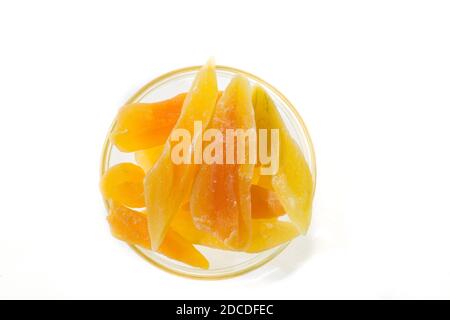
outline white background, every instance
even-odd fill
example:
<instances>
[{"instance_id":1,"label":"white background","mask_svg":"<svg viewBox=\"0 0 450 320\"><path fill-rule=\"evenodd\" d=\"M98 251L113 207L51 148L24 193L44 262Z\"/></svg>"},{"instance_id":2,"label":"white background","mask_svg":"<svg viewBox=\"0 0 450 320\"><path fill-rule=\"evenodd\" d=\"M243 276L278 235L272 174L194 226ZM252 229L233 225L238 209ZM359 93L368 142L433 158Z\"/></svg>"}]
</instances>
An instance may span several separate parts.
<instances>
[{"instance_id":1,"label":"white background","mask_svg":"<svg viewBox=\"0 0 450 320\"><path fill-rule=\"evenodd\" d=\"M450 127L450 5L448 1L211 1L17 1L0 1L0 135L1 139L0 180L0 298L192 298L302 299L308 298L450 298ZM104 138L117 110L133 92L158 75L180 67L201 64L214 55L217 63L244 69L265 79L283 92L298 108L310 130L317 151L318 181L312 229L307 238L297 242L273 262L256 272L233 280L206 282L183 279L157 270L110 236L98 187L100 155Z\"/></svg>"}]
</instances>

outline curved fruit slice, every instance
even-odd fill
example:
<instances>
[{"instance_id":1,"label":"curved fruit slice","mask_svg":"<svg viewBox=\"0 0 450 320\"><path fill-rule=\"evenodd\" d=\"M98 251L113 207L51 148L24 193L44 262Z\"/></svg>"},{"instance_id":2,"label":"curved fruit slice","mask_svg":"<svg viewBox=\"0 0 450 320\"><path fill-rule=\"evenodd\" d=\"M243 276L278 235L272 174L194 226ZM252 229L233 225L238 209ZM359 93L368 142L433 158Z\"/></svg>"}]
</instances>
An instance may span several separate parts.
<instances>
[{"instance_id":1,"label":"curved fruit slice","mask_svg":"<svg viewBox=\"0 0 450 320\"><path fill-rule=\"evenodd\" d=\"M168 228L173 217L178 211L183 201L188 197L196 174L198 170L198 166L189 164L176 164L172 161L171 154L175 143L169 140L166 143L162 154L152 170L148 172L145 181L145 196L149 221L149 229L153 249L157 250L161 244L166 234ZM200 121L205 128L208 125L214 111L218 92L214 63L211 61L200 69L186 98L183 105L181 114L173 130L179 129L185 133L190 134L192 145L196 147L201 140L200 134L194 134L194 121ZM192 158L192 148L189 148L186 155L188 159Z\"/></svg>"},{"instance_id":2,"label":"curved fruit slice","mask_svg":"<svg viewBox=\"0 0 450 320\"><path fill-rule=\"evenodd\" d=\"M145 172L148 172L154 165L161 155L163 151L164 147L164 145L160 145L155 147L135 152L135 159L138 164L142 167Z\"/></svg>"},{"instance_id":3,"label":"curved fruit slice","mask_svg":"<svg viewBox=\"0 0 450 320\"><path fill-rule=\"evenodd\" d=\"M123 106L118 114L116 124L111 134L111 140L122 152L131 152L151 148L165 143L167 138L178 119L180 115L183 103L187 93L183 93L164 101L153 103L136 103Z\"/></svg>"},{"instance_id":4,"label":"curved fruit slice","mask_svg":"<svg viewBox=\"0 0 450 320\"><path fill-rule=\"evenodd\" d=\"M243 249L248 245L251 235L251 203L250 188L255 164L227 164L224 160L223 163L202 164L194 183L190 200L190 208L196 227L211 234L232 249ZM251 95L249 83L245 78L238 76L232 80L218 102L212 121L208 129L218 129L225 138L227 129L255 130L255 121L253 109L251 103ZM227 148L224 142L223 159L227 157ZM249 159L249 151L246 147L246 159ZM251 161L243 161L247 163Z\"/></svg>"},{"instance_id":5,"label":"curved fruit slice","mask_svg":"<svg viewBox=\"0 0 450 320\"><path fill-rule=\"evenodd\" d=\"M274 192L256 185L251 185L251 210L253 219L262 219L275 218L284 215L285 211L283 207L279 201L277 196Z\"/></svg>"},{"instance_id":6,"label":"curved fruit slice","mask_svg":"<svg viewBox=\"0 0 450 320\"><path fill-rule=\"evenodd\" d=\"M293 239L299 235L299 231L294 224L289 222L279 221L275 219L263 219L259 220L253 220L252 223L253 233L252 240L249 247L247 248L246 252L251 253L255 253L263 251L270 249L287 242Z\"/></svg>"},{"instance_id":7,"label":"curved fruit slice","mask_svg":"<svg viewBox=\"0 0 450 320\"><path fill-rule=\"evenodd\" d=\"M189 242L176 232L169 229L164 240L161 245L158 251L168 257L185 263L192 266L204 269L209 269L209 263L207 259Z\"/></svg>"},{"instance_id":8,"label":"curved fruit slice","mask_svg":"<svg viewBox=\"0 0 450 320\"><path fill-rule=\"evenodd\" d=\"M122 163L110 168L103 176L101 180L101 189L105 199L130 207L137 208L145 207L144 192L144 187L143 183L145 176L143 169L136 165L131 163Z\"/></svg>"},{"instance_id":9,"label":"curved fruit slice","mask_svg":"<svg viewBox=\"0 0 450 320\"><path fill-rule=\"evenodd\" d=\"M275 247L293 239L299 234L298 230L295 225L289 222L278 221L277 219L252 219L252 236L248 247L244 252L253 253L261 252ZM196 229L189 211L186 208L177 213L172 221L171 226L172 229L177 232L190 242L196 244L218 249L227 250L228 248L222 242L215 238L209 233Z\"/></svg>"},{"instance_id":10,"label":"curved fruit slice","mask_svg":"<svg viewBox=\"0 0 450 320\"><path fill-rule=\"evenodd\" d=\"M255 111L256 123L258 129L278 129L280 140L280 151L279 168L278 173L272 176L272 185L281 202L288 213L290 218L300 230L301 234L305 234L309 227L311 219L311 213L314 188L311 172L299 146L290 135L288 129L285 125L282 118L270 97L261 87L255 87L253 94L253 104Z\"/></svg>"},{"instance_id":11,"label":"curved fruit slice","mask_svg":"<svg viewBox=\"0 0 450 320\"><path fill-rule=\"evenodd\" d=\"M108 219L113 235L117 238L128 243L140 246L144 248L150 249L150 239L147 226L147 218L146 214L132 210L122 206L112 206ZM173 230L169 230L165 239L158 251L160 253L168 257L182 262L192 266L207 269L209 264L205 257L189 242Z\"/></svg>"}]
</instances>

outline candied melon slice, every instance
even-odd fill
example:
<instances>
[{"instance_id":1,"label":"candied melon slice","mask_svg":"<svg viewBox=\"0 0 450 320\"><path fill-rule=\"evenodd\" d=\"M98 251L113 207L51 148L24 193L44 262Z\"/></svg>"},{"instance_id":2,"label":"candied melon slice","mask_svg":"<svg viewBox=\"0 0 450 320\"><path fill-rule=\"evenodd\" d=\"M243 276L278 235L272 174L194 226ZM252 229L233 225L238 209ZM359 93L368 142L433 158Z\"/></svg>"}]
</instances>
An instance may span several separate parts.
<instances>
[{"instance_id":1,"label":"candied melon slice","mask_svg":"<svg viewBox=\"0 0 450 320\"><path fill-rule=\"evenodd\" d=\"M149 221L149 231L153 249L157 250L161 244L166 234L172 218L178 211L181 205L190 192L195 176L198 170L198 166L187 164L175 164L171 158L172 149L175 144L168 139L166 143L163 152L157 162L150 171L146 175L144 187L147 210ZM202 121L203 127L207 127L214 111L218 94L217 82L214 63L210 61L203 67L199 71L188 94L185 99L180 116L174 128L174 129L182 129L190 134L192 138L192 145L195 146L200 142L201 137L194 135L194 121ZM192 156L192 148L189 151L188 157Z\"/></svg>"},{"instance_id":2,"label":"candied melon slice","mask_svg":"<svg viewBox=\"0 0 450 320\"><path fill-rule=\"evenodd\" d=\"M276 219L253 219L252 222L253 233L252 238L250 245L246 250L246 252L251 253L256 253L270 249L276 247L293 239L299 235L299 230L294 224L290 222L280 221Z\"/></svg>"},{"instance_id":3,"label":"candied melon slice","mask_svg":"<svg viewBox=\"0 0 450 320\"><path fill-rule=\"evenodd\" d=\"M108 219L112 233L115 237L130 244L137 245L150 250L150 239L147 226L147 214L132 210L122 206L118 206L112 205ZM205 269L209 269L209 263L205 257L189 242L176 232L170 229L165 238L158 251L160 253L168 257L192 266Z\"/></svg>"},{"instance_id":4,"label":"candied melon slice","mask_svg":"<svg viewBox=\"0 0 450 320\"><path fill-rule=\"evenodd\" d=\"M161 155L163 151L164 147L164 145L160 145L155 147L135 152L135 159L138 164L142 167L145 172L148 172L154 165Z\"/></svg>"},{"instance_id":5,"label":"candied melon slice","mask_svg":"<svg viewBox=\"0 0 450 320\"><path fill-rule=\"evenodd\" d=\"M137 245L149 249L150 247L150 239L148 233L146 215L120 205L111 205L110 211L107 219L110 225L112 234L117 238L130 244Z\"/></svg>"},{"instance_id":6,"label":"candied melon slice","mask_svg":"<svg viewBox=\"0 0 450 320\"><path fill-rule=\"evenodd\" d=\"M232 249L244 249L249 243L251 236L251 203L250 188L255 164L248 164L249 160L244 164L230 164L225 163L202 164L194 183L190 200L190 207L196 228L209 233ZM237 76L230 83L217 104L215 113L208 129L218 129L225 138L227 129L241 129L246 130L251 129L256 130L254 112L252 107L250 86L247 80L241 76ZM223 154L225 159L227 147L224 143ZM246 147L247 160L249 150Z\"/></svg>"},{"instance_id":7,"label":"candied melon slice","mask_svg":"<svg viewBox=\"0 0 450 320\"><path fill-rule=\"evenodd\" d=\"M101 180L101 190L105 199L130 207L137 208L141 208L145 206L143 180L144 182L145 174L142 168L132 163L121 163L110 168L103 176Z\"/></svg>"},{"instance_id":8,"label":"candied melon slice","mask_svg":"<svg viewBox=\"0 0 450 320\"><path fill-rule=\"evenodd\" d=\"M314 189L312 175L307 163L299 146L291 136L283 120L271 98L261 87L256 87L253 92L253 104L255 111L256 123L258 129L279 129L280 142L280 151L279 168L278 173L272 176L271 183L280 200L287 212L290 218L299 229L301 234L305 234L309 227L311 219L312 202Z\"/></svg>"},{"instance_id":9,"label":"candied melon slice","mask_svg":"<svg viewBox=\"0 0 450 320\"><path fill-rule=\"evenodd\" d=\"M252 253L258 253L270 249L294 239L299 233L295 225L289 222L285 222L274 219L252 219L252 234L249 246L245 250L245 252ZM177 232L190 242L196 244L208 247L225 250L229 249L224 244L209 233L197 229L194 224L190 213L188 209L184 207L174 218L171 224L171 228Z\"/></svg>"},{"instance_id":10,"label":"candied melon slice","mask_svg":"<svg viewBox=\"0 0 450 320\"><path fill-rule=\"evenodd\" d=\"M151 148L165 143L168 136L179 118L186 95L185 92L167 100L153 103L135 103L126 105L122 107L118 114L115 127L114 127L110 137L112 142L116 145L118 149L124 152L131 152Z\"/></svg>"},{"instance_id":11,"label":"candied melon slice","mask_svg":"<svg viewBox=\"0 0 450 320\"><path fill-rule=\"evenodd\" d=\"M256 185L251 185L251 210L253 219L262 219L275 218L284 215L285 211L277 196L274 192L264 188Z\"/></svg>"}]
</instances>

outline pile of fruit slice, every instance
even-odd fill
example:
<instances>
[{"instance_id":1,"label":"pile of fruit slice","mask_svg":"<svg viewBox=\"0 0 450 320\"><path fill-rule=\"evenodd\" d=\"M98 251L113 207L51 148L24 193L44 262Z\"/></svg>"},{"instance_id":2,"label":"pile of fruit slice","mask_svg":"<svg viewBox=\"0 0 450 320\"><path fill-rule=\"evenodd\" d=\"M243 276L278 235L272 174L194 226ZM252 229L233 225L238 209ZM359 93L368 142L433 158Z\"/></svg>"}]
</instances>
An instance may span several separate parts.
<instances>
[{"instance_id":1,"label":"pile of fruit slice","mask_svg":"<svg viewBox=\"0 0 450 320\"><path fill-rule=\"evenodd\" d=\"M128 243L156 251L166 256L194 267L208 269L209 262L197 248L203 246L224 250L258 253L277 246L307 232L310 223L313 192L313 181L311 173L300 148L291 135L275 105L265 90L257 86L252 88L244 76L235 76L223 93L218 90L214 63L208 62L198 73L189 92L180 94L168 100L154 103L135 103L124 106L119 112L116 123L110 137L113 144L122 152L134 152L136 163L121 163L110 168L102 177L101 188L104 198L108 201L110 210L108 219L113 235L117 238ZM183 156L191 158L202 137L195 134L195 122L200 122L204 128L214 129L224 134L230 129L279 130L279 169L274 175L260 175L262 162L234 163L175 163L171 156L176 145L169 137L174 130L181 129L192 136L191 146Z\"/></svg>"}]
</instances>

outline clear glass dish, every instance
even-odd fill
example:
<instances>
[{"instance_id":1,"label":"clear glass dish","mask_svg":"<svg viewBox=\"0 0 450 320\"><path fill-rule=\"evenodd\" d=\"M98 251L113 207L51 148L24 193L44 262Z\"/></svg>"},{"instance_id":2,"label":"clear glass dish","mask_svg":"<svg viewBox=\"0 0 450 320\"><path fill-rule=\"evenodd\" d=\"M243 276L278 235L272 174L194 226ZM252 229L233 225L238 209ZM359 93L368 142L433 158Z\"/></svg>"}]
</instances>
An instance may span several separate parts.
<instances>
[{"instance_id":1,"label":"clear glass dish","mask_svg":"<svg viewBox=\"0 0 450 320\"><path fill-rule=\"evenodd\" d=\"M187 277L199 279L220 279L234 277L254 270L269 262L282 252L290 244L286 243L279 246L260 253L252 254L226 251L200 246L196 246L210 262L210 269L204 270L188 266L159 254L133 245L129 245L136 253L152 264L168 272ZM252 85L257 84L264 88L270 95L278 108L292 135L301 148L312 173L314 188L316 179L316 169L315 156L312 142L304 122L295 108L278 90L261 79L247 72L224 66L216 66L219 90L224 90L231 79L237 74L245 75ZM176 70L163 75L151 81L130 98L126 103L147 102L154 102L170 98L180 93L188 91L200 66L196 66ZM123 153L110 143L109 135L114 127L115 121L108 134L103 150L101 168L101 176L111 167L122 162L135 162L133 153ZM104 201L107 211L109 211L108 201Z\"/></svg>"}]
</instances>

